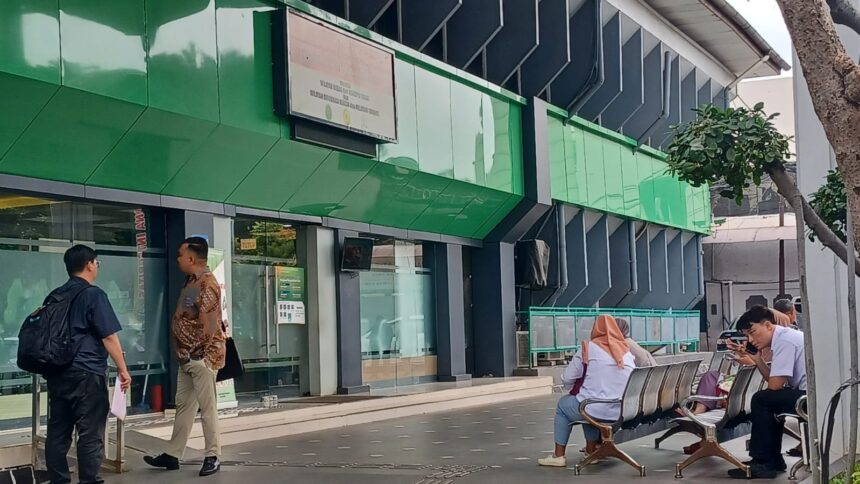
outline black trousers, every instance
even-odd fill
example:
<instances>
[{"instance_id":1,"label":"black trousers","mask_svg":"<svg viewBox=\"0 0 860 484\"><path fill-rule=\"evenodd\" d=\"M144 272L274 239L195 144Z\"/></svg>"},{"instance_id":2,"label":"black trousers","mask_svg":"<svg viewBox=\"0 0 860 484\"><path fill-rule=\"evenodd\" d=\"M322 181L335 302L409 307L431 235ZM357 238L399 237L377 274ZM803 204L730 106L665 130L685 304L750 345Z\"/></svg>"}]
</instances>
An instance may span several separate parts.
<instances>
[{"instance_id":1,"label":"black trousers","mask_svg":"<svg viewBox=\"0 0 860 484\"><path fill-rule=\"evenodd\" d=\"M754 395L751 404L752 413L751 418L752 427L750 445L750 457L758 463L773 466L783 462L782 453L783 424L775 416L785 413L794 413L797 400L804 395L804 391L790 389L772 390L766 389L758 392Z\"/></svg>"},{"instance_id":2,"label":"black trousers","mask_svg":"<svg viewBox=\"0 0 860 484\"><path fill-rule=\"evenodd\" d=\"M46 464L51 484L67 484L71 482L67 457L72 441L73 430L78 429L77 449L78 477L81 484L103 483L99 473L104 455L104 440L106 421L109 410L108 392L106 376L69 368L59 375L51 376L47 381L49 405L48 425L46 447Z\"/></svg>"}]
</instances>

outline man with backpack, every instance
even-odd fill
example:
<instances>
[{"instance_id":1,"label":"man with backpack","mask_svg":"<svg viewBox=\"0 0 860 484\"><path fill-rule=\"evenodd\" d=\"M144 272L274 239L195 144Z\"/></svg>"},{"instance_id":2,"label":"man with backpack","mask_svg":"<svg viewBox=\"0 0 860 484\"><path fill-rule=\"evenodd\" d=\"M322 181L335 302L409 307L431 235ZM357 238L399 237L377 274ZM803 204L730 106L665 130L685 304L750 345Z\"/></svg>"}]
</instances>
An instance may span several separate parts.
<instances>
[{"instance_id":1,"label":"man with backpack","mask_svg":"<svg viewBox=\"0 0 860 484\"><path fill-rule=\"evenodd\" d=\"M54 318L50 325L67 324L71 359L71 363L66 367L43 373L47 381L49 405L49 414L46 447L46 462L51 484L71 483L67 456L72 440L73 431L77 429L77 460L79 483L84 484L104 482L98 474L103 460L105 428L109 410L107 374L107 358L109 354L116 364L122 391L127 391L131 382L118 335L121 327L105 292L93 285L97 278L100 264L93 249L82 245L76 245L65 252L64 262L70 278L64 285L54 290L47 298L45 309L53 303L59 305L65 304L63 318ZM38 348L19 348L19 367L24 352L39 353ZM40 310L27 320L24 327L38 314Z\"/></svg>"}]
</instances>

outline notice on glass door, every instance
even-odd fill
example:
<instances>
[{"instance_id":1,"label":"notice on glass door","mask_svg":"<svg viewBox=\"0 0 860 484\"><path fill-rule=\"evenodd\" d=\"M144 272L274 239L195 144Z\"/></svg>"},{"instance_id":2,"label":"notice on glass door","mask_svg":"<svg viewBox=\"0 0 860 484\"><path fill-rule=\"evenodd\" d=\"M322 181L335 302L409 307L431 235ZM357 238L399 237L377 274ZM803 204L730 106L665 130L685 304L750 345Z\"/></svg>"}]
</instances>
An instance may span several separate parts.
<instances>
[{"instance_id":1,"label":"notice on glass door","mask_svg":"<svg viewBox=\"0 0 860 484\"><path fill-rule=\"evenodd\" d=\"M305 276L303 268L295 267L275 267L276 287L276 301L275 305L276 321L277 324L306 324L305 297Z\"/></svg>"}]
</instances>

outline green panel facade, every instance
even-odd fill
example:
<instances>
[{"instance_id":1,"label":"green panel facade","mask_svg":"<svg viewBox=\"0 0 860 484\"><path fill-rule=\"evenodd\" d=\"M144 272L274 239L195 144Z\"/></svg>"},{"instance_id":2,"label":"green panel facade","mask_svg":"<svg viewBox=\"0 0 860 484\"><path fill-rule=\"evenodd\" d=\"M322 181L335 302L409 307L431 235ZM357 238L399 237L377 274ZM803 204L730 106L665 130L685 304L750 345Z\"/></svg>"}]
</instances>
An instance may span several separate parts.
<instances>
[{"instance_id":1,"label":"green panel facade","mask_svg":"<svg viewBox=\"0 0 860 484\"><path fill-rule=\"evenodd\" d=\"M382 225L470 237L486 235L511 209L523 195L522 116L523 99L365 30L357 28L295 0L289 5L336 24L394 50L399 142L380 145L377 158L365 158L290 140L290 123L273 115L272 94L270 19L273 3L255 0L133 0L109 3L80 0L25 1L0 4L0 168L3 173L296 213L328 216Z\"/></svg>"},{"instance_id":2,"label":"green panel facade","mask_svg":"<svg viewBox=\"0 0 860 484\"><path fill-rule=\"evenodd\" d=\"M635 141L578 118L566 120L552 108L548 120L552 193L555 199L580 206L614 214L625 218L640 219L668 226L705 234L710 230L710 201L708 187L692 187L666 172L667 167L662 154L646 147L637 151ZM556 141L560 131L564 138L563 149L559 148Z\"/></svg>"}]
</instances>

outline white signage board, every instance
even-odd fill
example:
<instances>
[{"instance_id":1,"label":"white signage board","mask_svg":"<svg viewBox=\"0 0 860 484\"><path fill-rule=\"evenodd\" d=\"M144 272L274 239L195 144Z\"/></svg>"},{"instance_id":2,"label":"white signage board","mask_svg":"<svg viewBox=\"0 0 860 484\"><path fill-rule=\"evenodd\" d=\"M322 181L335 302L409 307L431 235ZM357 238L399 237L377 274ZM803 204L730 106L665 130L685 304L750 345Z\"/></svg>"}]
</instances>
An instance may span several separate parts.
<instances>
[{"instance_id":1,"label":"white signage board","mask_svg":"<svg viewBox=\"0 0 860 484\"><path fill-rule=\"evenodd\" d=\"M289 109L291 114L393 143L397 140L395 91L394 84L394 56L393 52L321 21L291 10L288 14L287 32L288 40Z\"/></svg>"}]
</instances>

